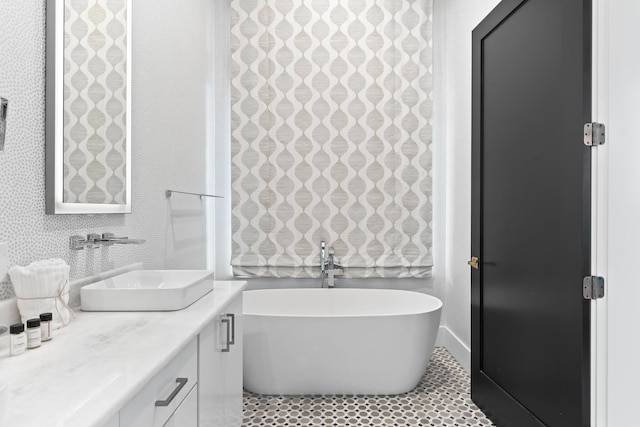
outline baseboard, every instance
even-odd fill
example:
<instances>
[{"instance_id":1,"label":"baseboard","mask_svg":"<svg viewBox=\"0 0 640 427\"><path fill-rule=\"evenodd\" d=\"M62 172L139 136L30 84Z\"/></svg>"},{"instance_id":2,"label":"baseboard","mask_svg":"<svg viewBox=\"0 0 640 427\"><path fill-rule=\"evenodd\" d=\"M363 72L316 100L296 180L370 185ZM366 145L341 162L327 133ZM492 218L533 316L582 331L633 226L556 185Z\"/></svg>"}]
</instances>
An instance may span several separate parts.
<instances>
[{"instance_id":1,"label":"baseboard","mask_svg":"<svg viewBox=\"0 0 640 427\"><path fill-rule=\"evenodd\" d=\"M445 326L440 326L436 342L436 346L444 347L456 360L468 374L470 374L471 354L470 348L459 339L450 329Z\"/></svg>"}]
</instances>

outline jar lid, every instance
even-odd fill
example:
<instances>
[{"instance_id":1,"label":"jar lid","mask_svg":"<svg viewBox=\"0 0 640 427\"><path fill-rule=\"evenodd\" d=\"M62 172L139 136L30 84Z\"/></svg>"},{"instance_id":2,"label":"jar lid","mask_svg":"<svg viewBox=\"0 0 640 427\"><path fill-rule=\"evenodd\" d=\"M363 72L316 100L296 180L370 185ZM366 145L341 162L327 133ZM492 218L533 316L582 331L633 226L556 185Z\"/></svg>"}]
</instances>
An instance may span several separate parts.
<instances>
[{"instance_id":1,"label":"jar lid","mask_svg":"<svg viewBox=\"0 0 640 427\"><path fill-rule=\"evenodd\" d=\"M18 324L16 324L10 325L10 333L13 334L18 334L24 332L24 324L20 323Z\"/></svg>"},{"instance_id":2,"label":"jar lid","mask_svg":"<svg viewBox=\"0 0 640 427\"><path fill-rule=\"evenodd\" d=\"M52 321L52 313L43 313L39 315L41 321Z\"/></svg>"},{"instance_id":3,"label":"jar lid","mask_svg":"<svg viewBox=\"0 0 640 427\"><path fill-rule=\"evenodd\" d=\"M31 319L27 320L27 328L38 327L40 326L40 319L38 318L33 318L35 319Z\"/></svg>"}]
</instances>

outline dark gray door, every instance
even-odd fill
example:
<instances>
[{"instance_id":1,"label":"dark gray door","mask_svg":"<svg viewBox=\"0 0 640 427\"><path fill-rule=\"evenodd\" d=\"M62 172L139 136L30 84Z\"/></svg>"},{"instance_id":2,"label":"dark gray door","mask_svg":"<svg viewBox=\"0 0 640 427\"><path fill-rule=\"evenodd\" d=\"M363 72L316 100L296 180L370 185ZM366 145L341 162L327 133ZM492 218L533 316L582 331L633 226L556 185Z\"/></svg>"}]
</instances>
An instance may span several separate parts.
<instances>
[{"instance_id":1,"label":"dark gray door","mask_svg":"<svg viewBox=\"0 0 640 427\"><path fill-rule=\"evenodd\" d=\"M583 144L583 124L590 121L591 51L591 0L504 0L473 32L472 255L479 258L478 269L472 267L472 399L500 427L525 427L529 426L576 427L589 425L590 368L589 349L589 302L582 298L582 279L590 272L590 149Z\"/></svg>"}]
</instances>

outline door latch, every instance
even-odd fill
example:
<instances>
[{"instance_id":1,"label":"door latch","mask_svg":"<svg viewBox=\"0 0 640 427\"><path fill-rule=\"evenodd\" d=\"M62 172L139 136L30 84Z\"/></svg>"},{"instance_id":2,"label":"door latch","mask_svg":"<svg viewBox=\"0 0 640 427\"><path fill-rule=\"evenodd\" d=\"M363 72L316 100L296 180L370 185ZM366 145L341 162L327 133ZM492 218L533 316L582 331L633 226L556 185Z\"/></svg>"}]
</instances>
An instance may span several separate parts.
<instances>
[{"instance_id":1,"label":"door latch","mask_svg":"<svg viewBox=\"0 0 640 427\"><path fill-rule=\"evenodd\" d=\"M473 257L466 263L470 266L475 269L479 269L479 258L477 257Z\"/></svg>"}]
</instances>

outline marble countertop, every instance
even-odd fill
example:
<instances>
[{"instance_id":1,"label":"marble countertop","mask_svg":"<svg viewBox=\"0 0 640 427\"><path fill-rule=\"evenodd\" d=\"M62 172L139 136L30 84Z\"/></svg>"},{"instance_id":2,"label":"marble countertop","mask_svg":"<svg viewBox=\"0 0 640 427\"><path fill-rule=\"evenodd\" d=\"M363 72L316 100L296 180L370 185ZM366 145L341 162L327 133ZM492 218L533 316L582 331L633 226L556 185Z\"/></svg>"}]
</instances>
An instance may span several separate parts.
<instances>
[{"instance_id":1,"label":"marble countertop","mask_svg":"<svg viewBox=\"0 0 640 427\"><path fill-rule=\"evenodd\" d=\"M231 299L244 289L245 281L215 281L214 290L184 310L171 312L90 312L74 311L75 319L64 328L54 331L53 340L42 343L40 348L27 350L24 354L13 357L8 356L8 345L0 346L0 382L8 383L8 396L6 420L8 426L53 426L76 427L101 426L108 421L156 374L229 303ZM8 341L8 334L0 338Z\"/></svg>"}]
</instances>

